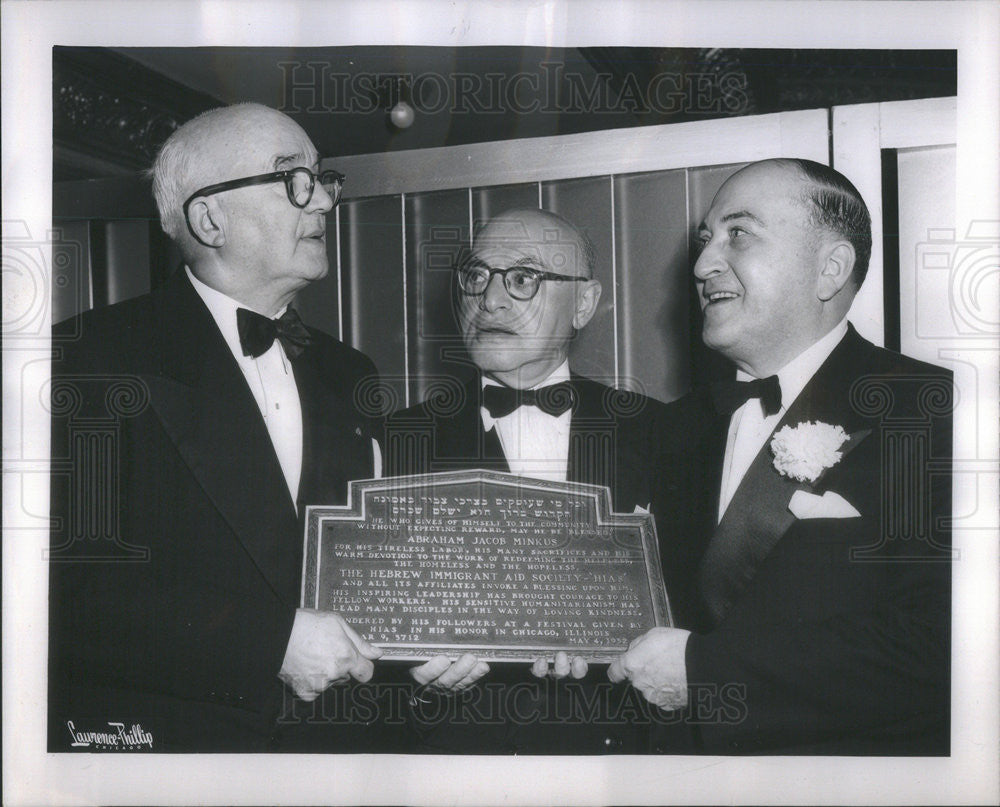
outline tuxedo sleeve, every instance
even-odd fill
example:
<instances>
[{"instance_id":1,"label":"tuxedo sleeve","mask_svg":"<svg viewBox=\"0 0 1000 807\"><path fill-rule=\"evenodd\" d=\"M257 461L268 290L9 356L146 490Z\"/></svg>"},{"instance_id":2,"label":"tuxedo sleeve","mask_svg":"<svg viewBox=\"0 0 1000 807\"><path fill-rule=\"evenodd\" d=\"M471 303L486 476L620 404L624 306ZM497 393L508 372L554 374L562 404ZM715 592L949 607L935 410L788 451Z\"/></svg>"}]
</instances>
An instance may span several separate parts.
<instances>
[{"instance_id":1,"label":"tuxedo sleeve","mask_svg":"<svg viewBox=\"0 0 1000 807\"><path fill-rule=\"evenodd\" d=\"M126 328L103 329L94 326L84 342L64 342L53 364L52 470L52 543L50 555L50 679L54 710L82 725L81 714L91 714L98 720L124 719L155 729L156 742L180 738L170 712L186 710L193 733L196 719L207 725L214 719L266 725L280 707L281 685L278 678L296 608L266 582L212 502L195 481L147 400L140 373L126 351L107 348ZM288 538L299 534L293 518L289 517Z\"/></svg>"},{"instance_id":2,"label":"tuxedo sleeve","mask_svg":"<svg viewBox=\"0 0 1000 807\"><path fill-rule=\"evenodd\" d=\"M948 603L942 593L945 586L929 583L914 586L896 602L885 602L869 611L838 615L819 622L756 622L744 611L710 634L690 636L686 654L687 676L693 699L706 712L696 722L706 752L738 753L795 748L820 752L825 742L835 742L845 736L896 739L927 737L928 744L915 746L919 753L945 753L949 688Z\"/></svg>"}]
</instances>

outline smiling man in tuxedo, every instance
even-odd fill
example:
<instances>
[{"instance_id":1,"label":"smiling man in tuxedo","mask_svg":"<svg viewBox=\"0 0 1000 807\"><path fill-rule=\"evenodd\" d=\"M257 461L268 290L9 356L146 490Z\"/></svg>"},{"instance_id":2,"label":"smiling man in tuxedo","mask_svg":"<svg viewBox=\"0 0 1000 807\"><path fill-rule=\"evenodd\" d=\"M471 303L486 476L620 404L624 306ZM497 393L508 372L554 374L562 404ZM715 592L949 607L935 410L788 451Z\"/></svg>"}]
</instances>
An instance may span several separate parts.
<instances>
[{"instance_id":1,"label":"smiling man in tuxedo","mask_svg":"<svg viewBox=\"0 0 1000 807\"><path fill-rule=\"evenodd\" d=\"M770 160L748 166L724 183L699 229L701 251L693 270L704 313L703 341L736 364L737 380L698 391L679 403L689 427L676 431L662 481L685 488L702 520L704 543L690 553L694 610L687 629L657 628L640 637L608 668L611 681L630 680L650 701L667 710L687 708L700 748L709 753L947 754L949 746L951 373L876 347L857 335L845 318L867 269L871 246L870 214L854 186L837 171L807 160Z\"/></svg>"},{"instance_id":2,"label":"smiling man in tuxedo","mask_svg":"<svg viewBox=\"0 0 1000 807\"><path fill-rule=\"evenodd\" d=\"M109 724L139 725L155 751L283 750L294 744L305 726L288 706L319 699L331 684L369 680L380 653L336 614L299 609L303 517L306 504L346 502L348 481L379 474L381 424L355 404L355 387L377 372L368 357L301 323L291 304L296 293L327 273L326 216L338 202L343 178L334 171L319 172L319 155L303 130L287 116L261 105L245 104L210 111L181 126L161 147L152 174L163 229L180 247L186 266L151 294L84 314L53 329L53 529L50 574L50 750L67 750L73 732L107 732ZM313 725L312 739L345 750L384 750L381 727Z\"/></svg>"},{"instance_id":3,"label":"smiling man in tuxedo","mask_svg":"<svg viewBox=\"0 0 1000 807\"><path fill-rule=\"evenodd\" d=\"M593 319L601 294L601 283L594 278L594 250L583 231L559 215L539 209L510 210L488 221L477 234L470 255L456 268L457 313L463 341L480 374L452 401L431 400L390 417L386 438L387 472L392 475L484 468L549 480L581 482L609 487L615 512L648 510L656 485L653 469L665 405L638 393L617 389L570 372L569 349L575 334ZM521 705L500 716L502 726L440 724L427 740L429 748L456 753L577 753L636 752L646 736L622 719L610 726L570 717L573 706L549 710L564 716L559 726L538 717L546 708ZM587 674L586 660L559 652L553 660L539 659L531 669L536 677L581 678ZM493 672L484 682L525 688L527 670L514 665ZM468 654L456 662L455 669L477 677L488 672L483 662ZM566 699L567 691L540 695ZM411 440L416 433L428 439Z\"/></svg>"}]
</instances>

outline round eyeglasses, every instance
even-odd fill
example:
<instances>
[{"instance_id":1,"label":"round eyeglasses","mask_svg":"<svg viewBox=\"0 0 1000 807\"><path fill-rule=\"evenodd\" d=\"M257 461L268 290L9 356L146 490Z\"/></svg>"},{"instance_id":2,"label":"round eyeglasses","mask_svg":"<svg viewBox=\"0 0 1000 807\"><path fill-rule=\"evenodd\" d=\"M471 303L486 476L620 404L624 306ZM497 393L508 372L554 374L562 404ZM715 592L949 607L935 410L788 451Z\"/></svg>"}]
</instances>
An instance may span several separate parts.
<instances>
[{"instance_id":1,"label":"round eyeglasses","mask_svg":"<svg viewBox=\"0 0 1000 807\"><path fill-rule=\"evenodd\" d=\"M184 202L183 211L187 220L189 207L196 198L203 197L238 188L283 181L290 203L298 208L305 208L312 199L317 178L331 199L334 207L339 203L346 176L335 170L324 170L317 175L305 167L298 167L293 169L280 171L216 183L200 189L194 193Z\"/></svg>"},{"instance_id":2,"label":"round eyeglasses","mask_svg":"<svg viewBox=\"0 0 1000 807\"><path fill-rule=\"evenodd\" d=\"M460 267L457 273L459 290L470 296L480 296L485 293L494 274L501 275L506 292L514 299L522 301L530 300L535 297L543 280L576 282L589 280L585 277L563 275L539 270L525 266L515 266L497 269L474 263Z\"/></svg>"}]
</instances>

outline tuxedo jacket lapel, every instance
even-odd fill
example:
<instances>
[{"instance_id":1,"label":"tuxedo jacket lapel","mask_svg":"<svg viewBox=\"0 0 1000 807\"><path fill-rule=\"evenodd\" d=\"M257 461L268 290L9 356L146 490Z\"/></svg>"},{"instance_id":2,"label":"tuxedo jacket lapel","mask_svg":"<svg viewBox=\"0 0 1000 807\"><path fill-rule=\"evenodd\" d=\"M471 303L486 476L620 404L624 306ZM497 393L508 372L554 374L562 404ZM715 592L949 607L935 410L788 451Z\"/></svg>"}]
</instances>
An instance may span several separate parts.
<instances>
[{"instance_id":1,"label":"tuxedo jacket lapel","mask_svg":"<svg viewBox=\"0 0 1000 807\"><path fill-rule=\"evenodd\" d=\"M699 570L699 585L703 602L713 625L721 621L734 601L741 595L755 575L757 567L767 556L795 519L786 507L793 492L804 486L780 475L771 466L769 449L766 445L752 463L709 542Z\"/></svg>"},{"instance_id":2,"label":"tuxedo jacket lapel","mask_svg":"<svg viewBox=\"0 0 1000 807\"><path fill-rule=\"evenodd\" d=\"M238 366L210 314L184 274L169 281L153 301L156 326L156 372L142 377L150 392L150 403L192 474L230 526L277 594L285 599L296 594L298 571L294 549L285 544L297 534L295 509L260 412Z\"/></svg>"},{"instance_id":3,"label":"tuxedo jacket lapel","mask_svg":"<svg viewBox=\"0 0 1000 807\"><path fill-rule=\"evenodd\" d=\"M461 388L460 398L456 401L434 396L419 405L390 416L386 428L385 442L387 475L442 472L479 468L509 472L509 467L506 461L495 429L485 432L480 414L481 391L478 376Z\"/></svg>"},{"instance_id":4,"label":"tuxedo jacket lapel","mask_svg":"<svg viewBox=\"0 0 1000 807\"><path fill-rule=\"evenodd\" d=\"M795 490L811 490L813 486L784 477L774 468L769 437L748 469L707 545L699 571L699 586L703 603L713 625L718 624L754 578L757 569L796 519L787 508ZM817 421L840 425L850 434L857 426L850 415L845 379L851 377L851 358L859 338L851 328L782 417L775 429L808 421ZM720 484L725 447L725 431L718 462ZM713 500L718 502L718 487Z\"/></svg>"},{"instance_id":5,"label":"tuxedo jacket lapel","mask_svg":"<svg viewBox=\"0 0 1000 807\"><path fill-rule=\"evenodd\" d=\"M510 472L510 467L502 448L496 428L494 428L483 435L482 453L486 467L496 466L497 469L506 472Z\"/></svg>"},{"instance_id":6,"label":"tuxedo jacket lapel","mask_svg":"<svg viewBox=\"0 0 1000 807\"><path fill-rule=\"evenodd\" d=\"M729 418L718 414L711 397L706 390L701 410L706 413L707 435L704 439L705 455L708 461L708 471L704 478L706 483L705 494L708 499L708 505L704 511L703 535L712 535L718 524L718 505L721 493L722 474L724 467L726 446L728 438Z\"/></svg>"},{"instance_id":7,"label":"tuxedo jacket lapel","mask_svg":"<svg viewBox=\"0 0 1000 807\"><path fill-rule=\"evenodd\" d=\"M481 381L477 378L464 387L465 395L464 404L456 415L456 428L444 430L447 436L444 446L446 457L470 459L479 464L471 466L506 472L511 471L502 448L496 428L485 431L480 411L482 396Z\"/></svg>"},{"instance_id":8,"label":"tuxedo jacket lapel","mask_svg":"<svg viewBox=\"0 0 1000 807\"><path fill-rule=\"evenodd\" d=\"M292 363L302 409L303 427L303 464L298 499L299 516L304 516L306 504L341 504L350 480L370 477L372 470L372 437L368 425L359 418L353 406L354 389L346 389L336 385L343 375L328 365L327 357L314 345L306 348Z\"/></svg>"},{"instance_id":9,"label":"tuxedo jacket lapel","mask_svg":"<svg viewBox=\"0 0 1000 807\"><path fill-rule=\"evenodd\" d=\"M616 421L609 410L611 402L603 400L605 388L573 374L571 381L574 390L575 404L570 424L567 477L569 481L605 486L614 491L616 487L615 472Z\"/></svg>"}]
</instances>

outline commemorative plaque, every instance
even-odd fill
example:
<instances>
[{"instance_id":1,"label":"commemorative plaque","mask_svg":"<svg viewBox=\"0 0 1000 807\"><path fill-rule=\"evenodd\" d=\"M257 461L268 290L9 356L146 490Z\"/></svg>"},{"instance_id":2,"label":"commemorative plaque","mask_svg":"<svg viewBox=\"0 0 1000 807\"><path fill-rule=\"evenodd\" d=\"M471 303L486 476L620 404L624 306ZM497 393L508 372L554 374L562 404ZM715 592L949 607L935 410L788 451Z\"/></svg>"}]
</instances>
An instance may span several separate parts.
<instances>
[{"instance_id":1,"label":"commemorative plaque","mask_svg":"<svg viewBox=\"0 0 1000 807\"><path fill-rule=\"evenodd\" d=\"M522 661L564 650L596 662L609 661L649 628L673 624L661 574L654 522L651 515L611 513L609 490L603 487L529 479L500 472L472 470L352 482L346 507L310 506L307 511L302 596L303 607L340 612L357 631L386 652L384 658L423 660L434 654L472 653L491 661Z\"/></svg>"}]
</instances>

